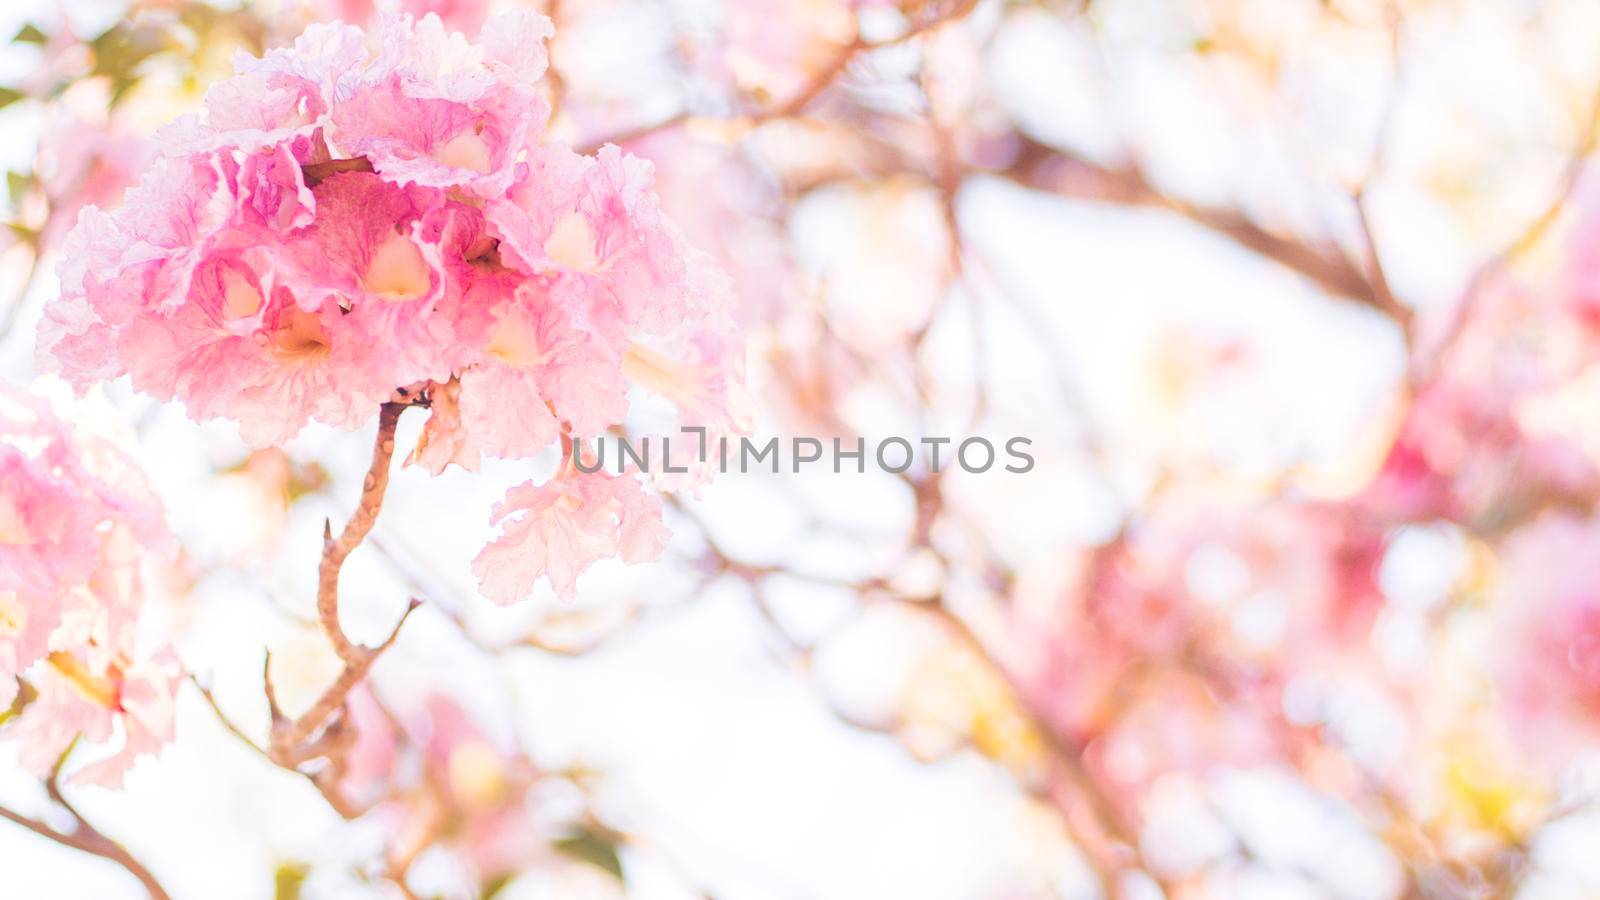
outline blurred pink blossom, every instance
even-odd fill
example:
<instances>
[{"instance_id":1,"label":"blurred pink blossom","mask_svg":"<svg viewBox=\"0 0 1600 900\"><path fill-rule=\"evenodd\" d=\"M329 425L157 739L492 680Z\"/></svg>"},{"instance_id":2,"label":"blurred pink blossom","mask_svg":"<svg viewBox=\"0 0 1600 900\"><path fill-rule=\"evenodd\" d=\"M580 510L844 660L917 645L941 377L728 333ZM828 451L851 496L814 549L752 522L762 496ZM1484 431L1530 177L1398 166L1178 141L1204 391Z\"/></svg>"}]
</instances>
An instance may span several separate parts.
<instances>
[{"instance_id":1,"label":"blurred pink blossom","mask_svg":"<svg viewBox=\"0 0 1600 900\"><path fill-rule=\"evenodd\" d=\"M123 742L112 756L85 767L73 776L79 780L115 786L138 755L155 752L172 734L172 702L182 671L170 648L140 638L146 598L145 557L171 558L177 545L163 522L161 509L134 462L104 440L77 433L53 414L44 402L9 387L0 391L0 582L7 586L0 594L0 706L14 703L23 678L35 691L6 735L20 741L24 766L46 776L78 735L93 744L112 744L119 724Z\"/></svg>"}]
</instances>

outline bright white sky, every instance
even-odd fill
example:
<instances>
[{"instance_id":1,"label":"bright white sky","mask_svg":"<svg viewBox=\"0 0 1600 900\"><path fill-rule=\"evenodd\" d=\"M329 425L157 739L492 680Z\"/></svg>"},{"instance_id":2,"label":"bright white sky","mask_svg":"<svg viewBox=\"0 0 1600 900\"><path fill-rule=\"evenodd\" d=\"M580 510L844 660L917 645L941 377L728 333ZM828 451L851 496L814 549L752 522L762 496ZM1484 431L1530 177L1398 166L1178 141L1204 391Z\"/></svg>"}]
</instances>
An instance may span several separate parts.
<instances>
[{"instance_id":1,"label":"bright white sky","mask_svg":"<svg viewBox=\"0 0 1600 900\"><path fill-rule=\"evenodd\" d=\"M1046 876L1065 897L1088 897L1072 851L1049 816L1032 807L993 764L969 752L935 764L915 763L896 741L843 726L804 677L782 662L749 602L726 588L649 617L594 653L572 660L524 650L513 663L514 690L486 671L427 606L414 617L380 675L403 689L424 674L468 686L492 718L522 735L548 765L584 760L608 772L616 821L656 841L696 884L727 900L974 898L1013 878L1020 894L1035 895ZM1119 444L1151 454L1182 436L1269 469L1289 458L1342 459L1398 371L1398 343L1377 317L1323 300L1297 280L1169 216L1074 204L980 181L961 195L963 222L1003 289L1032 313ZM303 781L265 765L221 731L193 691L180 706L180 743L131 774L126 791L78 790L82 811L146 862L178 897L269 897L272 865L283 859L338 860L372 837L339 823ZM313 640L272 605L307 610L321 516L344 517L340 505L296 509L284 552L269 563L204 582L191 605L197 638L181 648L191 667L216 683L222 703L253 728L262 725L258 648L265 639L287 668ZM477 479L458 473L431 481L408 469L394 479L379 539L418 555L435 580L431 600L463 609L487 634L506 633L529 612L494 612L474 597L467 561L485 538L488 505L522 472L504 465ZM1124 115L1160 149L1154 170L1200 196L1253 197L1293 174L1259 142L1205 117L1180 80L1134 54ZM113 390L122 410L141 417L142 451L178 531L206 553L223 553L232 521L215 494L209 467L243 456L228 428L198 426ZM1175 424L1149 415L1143 376L1163 332L1176 325L1246 339L1272 378L1241 389L1249 403L1220 403L1202 420ZM1081 48L1043 19L1009 37L995 67L1001 88L1092 153L1104 122L1086 89L1062 75L1061 59L1087 64ZM9 897L131 897L128 878L110 865L0 825L0 859ZM1476 240L1402 195L1392 198L1393 275L1408 297L1427 303L1449 295ZM782 553L806 531L785 495L759 475L725 479L707 493L702 513L744 551ZM1492 4L1476 3L1483 25L1438 41L1433 64L1416 75L1412 115L1425 122L1430 91L1453 96L1508 89L1489 74L1516 63L1497 50ZM1008 551L1025 557L1101 531L1096 496L1072 470L1044 471L1028 487L1034 504ZM1332 815L1262 776L1239 776L1237 803L1277 829L1275 851L1284 862L1312 861ZM349 565L345 602L356 637L379 635L398 611L407 588L365 550ZM1013 387L1020 418L1038 407L1039 359L1013 352L1032 324L1002 313L991 323L997 384ZM298 455L330 460L345 499L353 495L370 436L313 432L296 443ZM682 578L659 569L611 570L584 579L586 604L610 597L673 595ZM818 490L885 500L858 503L863 525L897 514L895 487L844 474ZM640 897L684 897L677 874L648 857L630 858L630 885ZM1 116L0 164L25 164L36 124L17 110ZM821 207L815 230L796 227L803 262L847 253L827 227L845 212ZM1381 891L1383 859L1356 854L1336 880L1353 900ZM12 767L13 749L0 741L0 801L38 810L41 793ZM1252 876L1237 884L1237 898L1322 897L1286 877ZM834 662L866 683L895 670L893 646ZM797 590L785 606L798 620L829 621L838 599ZM804 562L831 569L854 564L838 543L798 541ZM0 344L0 373L25 380L32 372L26 338ZM48 0L12 0L0 8L0 35L53 4ZM1237 153L1263 154L1258 184L1228 184L1215 173L1238 170ZM1352 157L1363 128L1324 144L1335 159ZM1517 110L1498 104L1512 134L1547 111ZM353 885L314 881L311 896L364 896ZM1354 82L1327 102L1358 105L1373 86ZM29 313L55 288L48 276L38 284ZM1153 23L1165 3L1149 0L1142 5ZM0 49L0 75L17 64Z\"/></svg>"}]
</instances>

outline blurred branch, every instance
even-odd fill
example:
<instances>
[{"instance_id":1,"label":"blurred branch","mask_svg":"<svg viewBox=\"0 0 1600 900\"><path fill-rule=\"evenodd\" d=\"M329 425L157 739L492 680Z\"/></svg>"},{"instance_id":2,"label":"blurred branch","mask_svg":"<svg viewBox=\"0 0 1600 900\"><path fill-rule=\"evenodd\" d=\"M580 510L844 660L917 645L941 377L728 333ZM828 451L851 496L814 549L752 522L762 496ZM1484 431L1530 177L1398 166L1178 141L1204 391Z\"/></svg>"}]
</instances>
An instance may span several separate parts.
<instances>
[{"instance_id":1,"label":"blurred branch","mask_svg":"<svg viewBox=\"0 0 1600 900\"><path fill-rule=\"evenodd\" d=\"M107 837L88 822L65 797L59 787L59 775L74 745L61 754L44 785L50 799L73 819L73 829L69 832L60 832L41 821L20 814L0 805L0 816L54 842L113 862L135 877L153 900L169 900L170 896L150 871L119 844Z\"/></svg>"},{"instance_id":2,"label":"blurred branch","mask_svg":"<svg viewBox=\"0 0 1600 900\"><path fill-rule=\"evenodd\" d=\"M566 79L554 62L554 37L548 47L550 54L543 79L548 82L550 89L550 108L548 113L549 119L553 121L561 111L567 91ZM555 28L555 34L559 36L562 32L562 0L548 0L544 12Z\"/></svg>"},{"instance_id":3,"label":"blurred branch","mask_svg":"<svg viewBox=\"0 0 1600 900\"><path fill-rule=\"evenodd\" d=\"M1536 217L1505 246L1475 271L1445 324L1444 329L1431 348L1413 358L1410 376L1411 384L1422 384L1432 379L1470 321L1487 289L1507 267L1536 246L1546 235L1576 193L1591 154L1600 142L1600 89L1596 89L1592 102L1586 108L1586 119L1579 129L1579 137L1572 150L1551 198Z\"/></svg>"},{"instance_id":4,"label":"blurred branch","mask_svg":"<svg viewBox=\"0 0 1600 900\"><path fill-rule=\"evenodd\" d=\"M1330 293L1375 309L1404 329L1409 329L1414 315L1332 243L1315 244L1267 230L1237 210L1193 204L1164 193L1150 183L1141 169L1135 166L1108 167L1018 133L1019 150L1010 165L996 174L1021 186L1066 196L1115 204L1168 210L1303 276Z\"/></svg>"},{"instance_id":5,"label":"blurred branch","mask_svg":"<svg viewBox=\"0 0 1600 900\"><path fill-rule=\"evenodd\" d=\"M1414 315L1411 310L1397 301L1388 280L1372 224L1368 207L1368 195L1363 187L1353 198L1365 255L1367 260L1367 277L1372 293L1371 304L1400 327L1406 343L1409 347L1414 327Z\"/></svg>"},{"instance_id":6,"label":"blurred branch","mask_svg":"<svg viewBox=\"0 0 1600 900\"><path fill-rule=\"evenodd\" d=\"M335 811L345 820L354 820L367 810L358 807L345 798L338 788L335 780L325 776L324 771L309 772L279 764L270 751L251 738L221 707L211 690L191 674L190 680L198 690L218 721L232 736L269 762L303 777L313 785Z\"/></svg>"},{"instance_id":7,"label":"blurred branch","mask_svg":"<svg viewBox=\"0 0 1600 900\"><path fill-rule=\"evenodd\" d=\"M870 51L906 43L966 16L977 6L977 0L958 0L947 9L919 22L914 22L904 33L879 41L868 41L857 31L850 40L841 45L829 59L815 70L795 92L782 101L731 120L747 128L802 114L819 98L860 55ZM620 144L639 139L697 118L693 113L686 109L656 122L625 130L597 140L593 140L575 149L584 154L592 154L606 144Z\"/></svg>"},{"instance_id":8,"label":"blurred branch","mask_svg":"<svg viewBox=\"0 0 1600 900\"><path fill-rule=\"evenodd\" d=\"M41 822L0 806L0 816L58 844L103 858L117 864L136 878L153 900L170 900L170 896L150 872L119 845L107 838L73 811L75 827L71 833L60 832Z\"/></svg>"},{"instance_id":9,"label":"blurred branch","mask_svg":"<svg viewBox=\"0 0 1600 900\"><path fill-rule=\"evenodd\" d=\"M1413 346L1414 320L1410 310L1397 302L1388 278L1373 225L1369 201L1371 187L1383 173L1389 153L1389 144L1398 103L1403 60L1401 43L1402 19L1400 10L1394 2L1387 2L1384 8L1384 18L1388 33L1392 80L1383 105L1369 169L1352 195L1369 281L1373 288L1377 305L1400 325L1408 354Z\"/></svg>"},{"instance_id":10,"label":"blurred branch","mask_svg":"<svg viewBox=\"0 0 1600 900\"><path fill-rule=\"evenodd\" d=\"M803 665L808 668L812 649L789 635L770 606L763 588L765 579L777 575L805 579L853 590L861 600L875 593L937 618L964 648L972 653L1003 682L1017 709L1046 746L1052 771L1038 783L1018 776L1017 786L1061 815L1064 826L1087 855L1106 898L1124 896L1114 875L1133 866L1160 884L1160 880L1142 858L1136 828L1128 823L1083 761L1084 749L1063 738L1032 706L999 657L965 619L949 608L942 593L929 601L899 596L882 577L855 581L821 578L774 565L753 565L738 561L717 542L707 525L671 496L666 499L697 528L706 544L712 570L746 581L761 618ZM919 520L930 519L941 506L937 489L927 487L933 482L907 479L919 496ZM834 710L841 720L856 729L893 733L889 729L852 719ZM948 565L949 561L927 542L927 527L919 524L917 547L931 550Z\"/></svg>"}]
</instances>

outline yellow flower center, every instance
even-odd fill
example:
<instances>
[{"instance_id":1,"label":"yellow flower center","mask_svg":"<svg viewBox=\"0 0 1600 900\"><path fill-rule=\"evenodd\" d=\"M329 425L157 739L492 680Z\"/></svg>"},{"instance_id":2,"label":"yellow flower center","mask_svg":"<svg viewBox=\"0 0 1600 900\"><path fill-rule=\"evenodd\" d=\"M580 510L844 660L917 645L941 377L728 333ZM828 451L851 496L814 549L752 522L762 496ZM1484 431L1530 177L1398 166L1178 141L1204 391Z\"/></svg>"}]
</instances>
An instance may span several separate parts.
<instances>
[{"instance_id":1,"label":"yellow flower center","mask_svg":"<svg viewBox=\"0 0 1600 900\"><path fill-rule=\"evenodd\" d=\"M327 337L318 316L295 307L289 310L279 328L272 336L273 346L283 355L292 359L308 359L326 354L331 348L331 343Z\"/></svg>"},{"instance_id":2,"label":"yellow flower center","mask_svg":"<svg viewBox=\"0 0 1600 900\"><path fill-rule=\"evenodd\" d=\"M496 751L483 740L467 740L452 749L447 759L447 777L453 796L463 805L471 809L488 811L497 807L504 801L510 787L504 766Z\"/></svg>"},{"instance_id":3,"label":"yellow flower center","mask_svg":"<svg viewBox=\"0 0 1600 900\"><path fill-rule=\"evenodd\" d=\"M93 675L77 657L64 651L53 651L47 658L49 663L72 687L82 698L105 709L114 709L117 704L117 686L110 677Z\"/></svg>"},{"instance_id":4,"label":"yellow flower center","mask_svg":"<svg viewBox=\"0 0 1600 900\"><path fill-rule=\"evenodd\" d=\"M544 361L544 354L539 345L538 334L529 316L517 312L509 312L500 316L485 351L512 367L525 368L540 364Z\"/></svg>"},{"instance_id":5,"label":"yellow flower center","mask_svg":"<svg viewBox=\"0 0 1600 900\"><path fill-rule=\"evenodd\" d=\"M21 604L15 591L0 591L0 634L7 633L18 633L25 627L28 617L26 608Z\"/></svg>"},{"instance_id":6,"label":"yellow flower center","mask_svg":"<svg viewBox=\"0 0 1600 900\"><path fill-rule=\"evenodd\" d=\"M407 235L397 233L388 237L375 251L364 277L364 283L371 292L387 300L396 301L412 300L425 295L430 287L429 271L419 248Z\"/></svg>"},{"instance_id":7,"label":"yellow flower center","mask_svg":"<svg viewBox=\"0 0 1600 900\"><path fill-rule=\"evenodd\" d=\"M479 135L470 131L457 135L435 149L433 157L437 162L450 167L486 174L491 170L491 152L488 143Z\"/></svg>"},{"instance_id":8,"label":"yellow flower center","mask_svg":"<svg viewBox=\"0 0 1600 900\"><path fill-rule=\"evenodd\" d=\"M567 214L558 222L542 248L550 258L566 267L585 272L593 272L598 269L599 261L595 247L595 235L587 218L582 213L575 211Z\"/></svg>"},{"instance_id":9,"label":"yellow flower center","mask_svg":"<svg viewBox=\"0 0 1600 900\"><path fill-rule=\"evenodd\" d=\"M223 318L229 321L248 318L258 313L263 304L263 298L260 292L238 273L232 269L225 269L222 278L224 291L223 308Z\"/></svg>"},{"instance_id":10,"label":"yellow flower center","mask_svg":"<svg viewBox=\"0 0 1600 900\"><path fill-rule=\"evenodd\" d=\"M636 343L630 343L621 363L622 373L636 384L683 407L697 406L703 401L706 388L698 367L681 362L655 350Z\"/></svg>"}]
</instances>

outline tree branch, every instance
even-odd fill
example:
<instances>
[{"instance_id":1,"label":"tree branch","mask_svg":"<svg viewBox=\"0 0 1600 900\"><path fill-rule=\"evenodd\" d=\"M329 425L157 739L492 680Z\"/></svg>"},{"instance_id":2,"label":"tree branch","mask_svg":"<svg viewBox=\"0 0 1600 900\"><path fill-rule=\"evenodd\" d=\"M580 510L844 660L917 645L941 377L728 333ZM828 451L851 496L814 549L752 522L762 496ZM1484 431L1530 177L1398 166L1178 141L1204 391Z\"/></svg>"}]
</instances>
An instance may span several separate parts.
<instances>
[{"instance_id":1,"label":"tree branch","mask_svg":"<svg viewBox=\"0 0 1600 900\"><path fill-rule=\"evenodd\" d=\"M381 510L389 479L391 463L395 447L394 438L399 416L411 403L387 402L381 406L370 466L363 483L363 492L356 510L336 541L332 536L330 523L325 519L323 555L319 567L317 606L318 620L338 655L347 665L360 663L365 649L352 644L343 632L338 613L338 582L343 563L371 530Z\"/></svg>"},{"instance_id":2,"label":"tree branch","mask_svg":"<svg viewBox=\"0 0 1600 900\"><path fill-rule=\"evenodd\" d=\"M116 864L135 877L153 900L170 900L170 896L150 871L139 862L124 848L104 835L87 822L75 808L61 796L53 775L46 783L47 790L53 799L72 816L75 824L72 833L58 831L43 823L0 805L0 816L58 844L106 859Z\"/></svg>"},{"instance_id":3,"label":"tree branch","mask_svg":"<svg viewBox=\"0 0 1600 900\"><path fill-rule=\"evenodd\" d=\"M1137 166L1108 167L1048 145L1018 132L1019 150L1010 165L994 173L1020 186L1083 199L1168 210L1259 255L1264 256L1305 277L1326 291L1375 309L1404 328L1409 328L1412 312L1388 295L1334 244L1313 244L1265 229L1237 210L1192 204L1166 194L1151 184Z\"/></svg>"},{"instance_id":4,"label":"tree branch","mask_svg":"<svg viewBox=\"0 0 1600 900\"><path fill-rule=\"evenodd\" d=\"M270 676L270 655L264 666L263 677L272 713L272 729L268 749L273 761L291 769L310 759L337 756L338 744L321 741L306 743L343 706L348 695L367 674L375 661L396 639L402 625L421 602L413 598L387 638L374 648L356 645L345 636L338 612L338 582L344 561L371 531L381 510L390 475L395 446L394 435L400 415L409 407L428 403L425 391L401 388L392 400L382 405L369 468L363 484L363 492L358 507L336 540L325 520L323 556L320 563L317 608L319 624L344 665L340 673L304 713L293 719L284 717L278 707Z\"/></svg>"},{"instance_id":5,"label":"tree branch","mask_svg":"<svg viewBox=\"0 0 1600 900\"><path fill-rule=\"evenodd\" d=\"M902 34L880 41L868 41L857 32L850 40L840 45L829 60L812 73L793 94L781 101L734 119L749 127L802 114L827 90L858 56L865 52L905 43L964 17L977 5L977 0L958 0L948 9L912 25ZM693 114L685 109L656 122L631 128L608 137L592 141L578 148L578 153L593 154L604 144L620 144L647 136L694 118Z\"/></svg>"},{"instance_id":6,"label":"tree branch","mask_svg":"<svg viewBox=\"0 0 1600 900\"><path fill-rule=\"evenodd\" d=\"M305 182L308 187L313 187L332 175L347 172L356 172L373 173L374 167L366 157L355 157L346 159L336 159L318 163L306 164L301 167Z\"/></svg>"}]
</instances>

